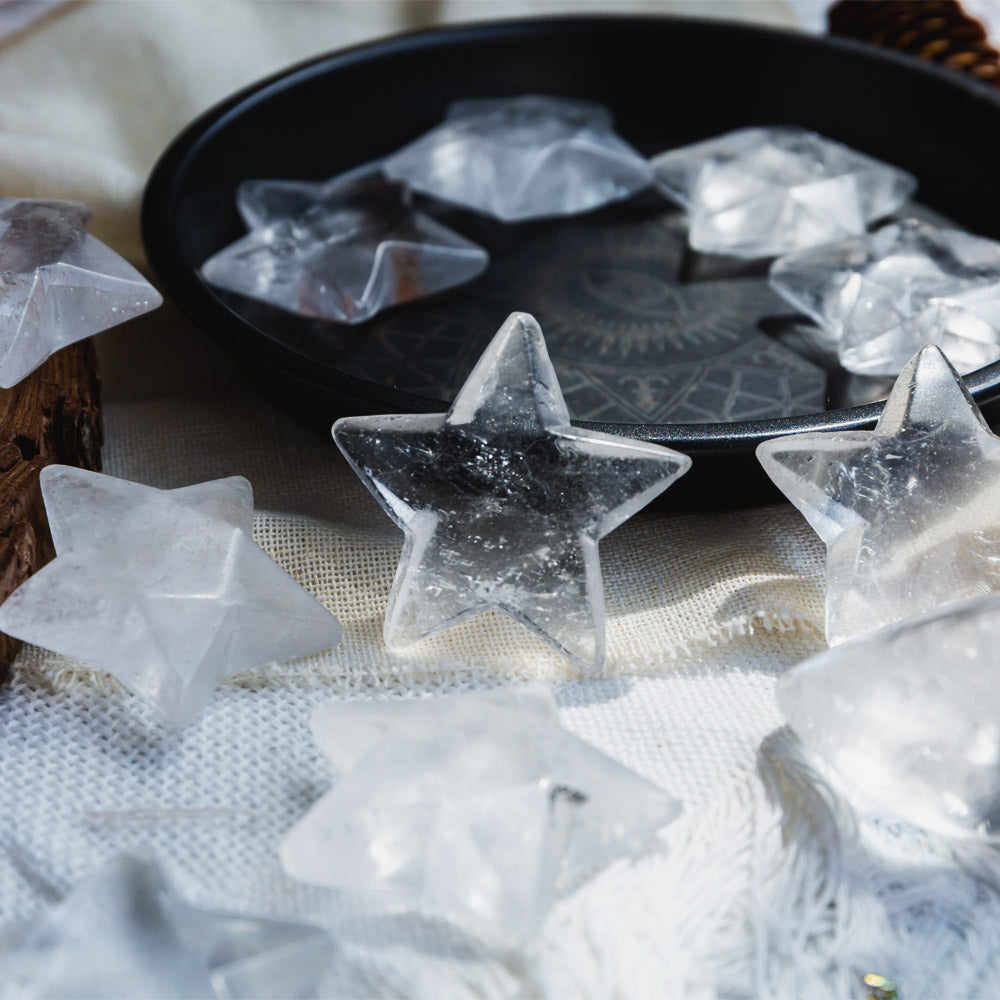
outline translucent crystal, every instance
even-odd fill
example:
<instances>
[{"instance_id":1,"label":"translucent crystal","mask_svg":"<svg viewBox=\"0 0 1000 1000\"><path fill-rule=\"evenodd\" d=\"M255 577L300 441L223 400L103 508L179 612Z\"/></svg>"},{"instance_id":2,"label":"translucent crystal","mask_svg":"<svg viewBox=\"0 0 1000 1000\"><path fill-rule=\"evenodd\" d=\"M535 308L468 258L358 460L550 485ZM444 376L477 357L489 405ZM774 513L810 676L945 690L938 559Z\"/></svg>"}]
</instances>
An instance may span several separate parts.
<instances>
[{"instance_id":1,"label":"translucent crystal","mask_svg":"<svg viewBox=\"0 0 1000 1000\"><path fill-rule=\"evenodd\" d=\"M252 542L252 490L245 478L233 477L174 490L161 490L70 467L50 465L41 472L42 489L57 557L14 592L0 608L0 631L108 670L174 725L185 725L198 714L222 677L266 662L296 658L337 644L342 633L336 619Z\"/></svg>"},{"instance_id":2,"label":"translucent crystal","mask_svg":"<svg viewBox=\"0 0 1000 1000\"><path fill-rule=\"evenodd\" d=\"M538 323L525 313L511 314L478 362L447 414L373 416L338 419L333 429L335 441L386 512L405 533L405 543L385 619L385 640L392 647L404 646L491 608L501 608L560 652L586 665L600 666L604 657L604 610L597 542L664 490L691 466L687 457L663 447L572 427Z\"/></svg>"},{"instance_id":3,"label":"translucent crystal","mask_svg":"<svg viewBox=\"0 0 1000 1000\"><path fill-rule=\"evenodd\" d=\"M0 387L11 388L61 348L158 307L163 299L137 270L86 231L90 213L84 206L74 202L0 198Z\"/></svg>"},{"instance_id":4,"label":"translucent crystal","mask_svg":"<svg viewBox=\"0 0 1000 1000\"><path fill-rule=\"evenodd\" d=\"M788 672L778 682L777 697L784 714L805 743L875 801L915 823L952 836L1000 837L1000 689L996 675L996 651L1000 643L1000 595L992 594L940 610L819 655Z\"/></svg>"},{"instance_id":5,"label":"translucent crystal","mask_svg":"<svg viewBox=\"0 0 1000 1000\"><path fill-rule=\"evenodd\" d=\"M488 252L412 207L410 192L405 185L354 173L324 184L292 181L254 181L240 187L239 206L252 232L211 257L200 269L204 279L219 287L255 298L292 312L348 323L361 323L387 307L420 298L470 281L488 266Z\"/></svg>"},{"instance_id":6,"label":"translucent crystal","mask_svg":"<svg viewBox=\"0 0 1000 1000\"><path fill-rule=\"evenodd\" d=\"M653 178L645 158L613 132L611 114L598 104L566 98L530 95L510 98L463 100L451 104L445 122L383 161L387 175L405 180L422 193L512 222L536 218L579 214L628 197L651 184Z\"/></svg>"},{"instance_id":7,"label":"translucent crystal","mask_svg":"<svg viewBox=\"0 0 1000 1000\"><path fill-rule=\"evenodd\" d=\"M652 160L655 179L664 192L688 209L690 246L700 251L749 258L775 256L827 243L864 232L867 224L896 210L913 194L917 181L909 174L807 130L791 127L756 127L737 130L702 142L664 152Z\"/></svg>"},{"instance_id":8,"label":"translucent crystal","mask_svg":"<svg viewBox=\"0 0 1000 1000\"><path fill-rule=\"evenodd\" d=\"M898 377L875 430L809 433L768 440L756 452L767 473L827 544L826 636L830 646L955 601L1000 589L1000 440L991 433L958 376L937 347L923 348Z\"/></svg>"},{"instance_id":9,"label":"translucent crystal","mask_svg":"<svg viewBox=\"0 0 1000 1000\"><path fill-rule=\"evenodd\" d=\"M919 347L936 343L960 373L970 372L1000 358L1000 243L912 219L886 226L874 233L780 258L771 266L770 283L787 301L814 319L835 344L841 364L850 371L868 375L896 375Z\"/></svg>"},{"instance_id":10,"label":"translucent crystal","mask_svg":"<svg viewBox=\"0 0 1000 1000\"><path fill-rule=\"evenodd\" d=\"M166 880L155 862L143 855L121 854L73 889L59 904L30 922L0 932L0 998L7 1000L98 1000L155 998L245 1000L315 996L317 980L331 961L334 946L326 933L317 927L204 910L187 904Z\"/></svg>"},{"instance_id":11,"label":"translucent crystal","mask_svg":"<svg viewBox=\"0 0 1000 1000\"><path fill-rule=\"evenodd\" d=\"M278 851L287 874L302 881L359 892L378 892L384 902L444 917L486 938L509 945L531 935L558 892L566 891L617 856L637 853L655 832L675 817L681 807L665 792L560 728L551 694L539 684L420 700L331 704L317 709L311 722L316 741L341 777L286 836Z\"/></svg>"}]
</instances>

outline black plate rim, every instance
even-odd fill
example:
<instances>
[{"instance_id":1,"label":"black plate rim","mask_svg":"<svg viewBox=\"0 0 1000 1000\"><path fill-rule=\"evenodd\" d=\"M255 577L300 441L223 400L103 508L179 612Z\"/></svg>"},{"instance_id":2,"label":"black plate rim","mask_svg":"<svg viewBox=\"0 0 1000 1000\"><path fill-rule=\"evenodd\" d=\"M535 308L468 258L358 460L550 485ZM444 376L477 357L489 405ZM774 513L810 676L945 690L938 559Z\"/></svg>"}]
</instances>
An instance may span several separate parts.
<instances>
[{"instance_id":1,"label":"black plate rim","mask_svg":"<svg viewBox=\"0 0 1000 1000\"><path fill-rule=\"evenodd\" d=\"M794 38L801 46L839 49L855 57L893 64L905 73L922 74L964 92L969 99L994 105L1000 112L1000 93L968 77L917 58L838 37L734 21L677 16L622 13L594 15L554 15L515 20L475 21L395 34L308 58L244 87L206 110L185 127L161 154L148 178L141 205L141 232L147 259L161 290L201 330L252 368L277 364L264 356L270 351L298 354L286 346L277 345L218 298L184 261L171 226L178 168L234 116L269 98L276 88L282 91L316 75L328 73L357 62L407 51L507 34L601 30L601 26L626 22L679 23L707 31L739 32L749 36ZM804 432L872 429L881 415L883 401L860 406L764 420L691 424L658 424L573 421L576 426L677 447L690 453L745 452L767 439ZM359 412L372 412L376 404L388 412L442 412L450 404L329 368L333 381L312 379L277 362L282 378L317 391L359 400ZM980 407L1000 398L1000 364L999 360L964 376L966 388Z\"/></svg>"}]
</instances>

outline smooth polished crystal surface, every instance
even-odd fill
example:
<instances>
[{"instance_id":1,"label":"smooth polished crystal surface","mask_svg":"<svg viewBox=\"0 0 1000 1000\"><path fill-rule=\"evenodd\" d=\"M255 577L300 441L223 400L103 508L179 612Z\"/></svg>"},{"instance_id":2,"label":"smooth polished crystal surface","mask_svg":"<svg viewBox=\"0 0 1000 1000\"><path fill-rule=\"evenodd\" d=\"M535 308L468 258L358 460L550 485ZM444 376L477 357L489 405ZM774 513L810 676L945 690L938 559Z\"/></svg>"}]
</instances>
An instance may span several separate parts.
<instances>
[{"instance_id":1,"label":"smooth polished crystal surface","mask_svg":"<svg viewBox=\"0 0 1000 1000\"><path fill-rule=\"evenodd\" d=\"M91 213L82 205L74 202L9 198L0 198L0 387L11 388L61 348L158 307L163 299L136 269L85 230Z\"/></svg>"},{"instance_id":2,"label":"smooth polished crystal surface","mask_svg":"<svg viewBox=\"0 0 1000 1000\"><path fill-rule=\"evenodd\" d=\"M1000 439L993 435L954 370L937 347L923 348L898 377L875 430L809 433L768 440L756 452L767 474L801 512L827 545L826 637L831 646L952 602L1000 589Z\"/></svg>"},{"instance_id":3,"label":"smooth polished crystal surface","mask_svg":"<svg viewBox=\"0 0 1000 1000\"><path fill-rule=\"evenodd\" d=\"M834 342L842 366L864 375L896 375L919 347L935 344L941 348L959 372L966 373L1000 359L1000 243L909 218L866 235L780 258L771 266L770 279L773 289L820 325L822 342Z\"/></svg>"},{"instance_id":4,"label":"smooth polished crystal surface","mask_svg":"<svg viewBox=\"0 0 1000 1000\"><path fill-rule=\"evenodd\" d=\"M917 182L912 175L807 130L787 126L746 128L662 153L650 161L659 187L688 210L690 246L702 252L750 258L777 256L863 233L869 223L897 210L914 192Z\"/></svg>"},{"instance_id":5,"label":"smooth polished crystal surface","mask_svg":"<svg viewBox=\"0 0 1000 1000\"><path fill-rule=\"evenodd\" d=\"M604 107L587 101L529 94L520 97L455 101L450 107L445 122L383 161L387 175L407 181L416 190L447 202L456 203L507 222L582 213L630 196L653 183L647 160L613 132L611 115Z\"/></svg>"},{"instance_id":6,"label":"smooth polished crystal surface","mask_svg":"<svg viewBox=\"0 0 1000 1000\"><path fill-rule=\"evenodd\" d=\"M212 256L200 269L204 279L218 287L256 298L292 312L350 324L363 322L387 307L420 298L471 281L487 267L490 258L485 250L415 209L407 186L375 176L357 177L356 173L324 183L288 181L253 181L241 186L238 204L251 233Z\"/></svg>"},{"instance_id":7,"label":"smooth polished crystal surface","mask_svg":"<svg viewBox=\"0 0 1000 1000\"><path fill-rule=\"evenodd\" d=\"M0 608L0 631L102 668L147 701L172 725L184 725L193 720L223 677L266 662L293 659L337 644L342 633L336 619L251 540L253 505L250 483L238 476L173 490L161 490L66 466L49 466L41 472L42 490L57 556L13 593Z\"/></svg>"},{"instance_id":8,"label":"smooth polished crystal surface","mask_svg":"<svg viewBox=\"0 0 1000 1000\"><path fill-rule=\"evenodd\" d=\"M386 512L405 533L404 549L386 611L384 638L390 647L406 646L493 607L505 611L561 653L596 669L604 661L604 606L597 542L652 500L691 466L688 457L660 446L573 428L539 326L527 313L510 315L478 362L446 415L391 415L339 419L332 428L335 441Z\"/></svg>"},{"instance_id":9,"label":"smooth polished crystal surface","mask_svg":"<svg viewBox=\"0 0 1000 1000\"><path fill-rule=\"evenodd\" d=\"M681 808L671 796L560 727L551 693L538 684L429 699L331 704L316 709L311 722L316 741L341 777L284 838L279 853L286 872L296 879L329 887L379 894L385 903L443 917L485 938L509 944L529 937L558 893L567 891L617 856L636 854Z\"/></svg>"},{"instance_id":10,"label":"smooth polished crystal surface","mask_svg":"<svg viewBox=\"0 0 1000 1000\"><path fill-rule=\"evenodd\" d=\"M915 823L951 836L990 838L1000 837L1000 688L996 650L1000 647L1000 595L993 594L950 606L819 655L792 669L778 680L777 698L786 718L807 745L877 803Z\"/></svg>"},{"instance_id":11,"label":"smooth polished crystal surface","mask_svg":"<svg viewBox=\"0 0 1000 1000\"><path fill-rule=\"evenodd\" d=\"M121 854L78 885L57 905L25 924L0 931L0 998L7 1000L161 1000L300 998L316 996L317 981L331 961L334 946L326 932L312 926L211 911L188 905L164 877L156 863L145 855Z\"/></svg>"}]
</instances>

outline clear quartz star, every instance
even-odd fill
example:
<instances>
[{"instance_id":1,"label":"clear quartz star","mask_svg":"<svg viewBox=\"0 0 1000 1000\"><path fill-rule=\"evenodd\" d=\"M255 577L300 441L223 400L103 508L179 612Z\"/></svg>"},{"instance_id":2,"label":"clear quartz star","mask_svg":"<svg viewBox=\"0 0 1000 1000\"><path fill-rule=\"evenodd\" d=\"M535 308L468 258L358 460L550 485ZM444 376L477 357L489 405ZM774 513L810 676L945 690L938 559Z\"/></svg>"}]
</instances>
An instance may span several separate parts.
<instances>
[{"instance_id":1,"label":"clear quartz star","mask_svg":"<svg viewBox=\"0 0 1000 1000\"><path fill-rule=\"evenodd\" d=\"M485 250L412 207L412 196L406 185L355 171L325 183L290 181L254 181L241 185L237 204L251 233L212 256L201 268L202 277L215 286L258 299L292 312L352 324L363 322L389 306L411 301L470 281L486 269L490 257Z\"/></svg>"},{"instance_id":2,"label":"clear quartz star","mask_svg":"<svg viewBox=\"0 0 1000 1000\"><path fill-rule=\"evenodd\" d=\"M937 347L926 347L913 358L897 379L875 430L799 434L762 442L756 453L767 474L801 512L827 545L826 635L830 646L953 601L1000 589L1000 440L992 434L953 368Z\"/></svg>"},{"instance_id":3,"label":"clear quartz star","mask_svg":"<svg viewBox=\"0 0 1000 1000\"><path fill-rule=\"evenodd\" d=\"M656 181L662 191L685 207L689 215L689 240L692 247L702 252L751 258L778 256L865 232L867 224L896 210L913 194L917 181L910 174L804 129L791 127L744 128L662 153L651 161Z\"/></svg>"},{"instance_id":4,"label":"clear quartz star","mask_svg":"<svg viewBox=\"0 0 1000 1000\"><path fill-rule=\"evenodd\" d=\"M223 676L264 663L297 658L337 644L342 633L336 619L252 542L252 490L245 478L233 477L174 490L161 490L66 466L49 466L41 472L42 492L58 557L19 587L0 608L0 631L110 671L127 687L149 702L171 724L180 726L194 720Z\"/></svg>"},{"instance_id":5,"label":"clear quartz star","mask_svg":"<svg viewBox=\"0 0 1000 1000\"><path fill-rule=\"evenodd\" d=\"M806 745L876 803L918 824L953 837L1000 839L1000 687L997 683L996 651L1000 645L1000 594L991 594L946 607L821 654L793 668L779 679L776 694L784 715Z\"/></svg>"},{"instance_id":6,"label":"clear quartz star","mask_svg":"<svg viewBox=\"0 0 1000 1000\"><path fill-rule=\"evenodd\" d=\"M0 931L0 1000L134 1000L168 998L179 1000L248 1000L316 996L317 981L332 959L333 945L325 931L315 927L207 910L190 905L174 890L151 857L122 853L78 885L54 907L26 923Z\"/></svg>"},{"instance_id":7,"label":"clear quartz star","mask_svg":"<svg viewBox=\"0 0 1000 1000\"><path fill-rule=\"evenodd\" d=\"M0 387L11 388L61 348L158 307L163 299L138 271L85 230L91 214L84 206L73 202L8 198L0 198Z\"/></svg>"},{"instance_id":8,"label":"clear quartz star","mask_svg":"<svg viewBox=\"0 0 1000 1000\"><path fill-rule=\"evenodd\" d=\"M782 257L770 267L770 284L786 300L812 318L821 327L820 343L834 343L842 366L863 375L896 375L919 347L936 343L960 373L970 372L1000 358L1000 243L953 229L945 229L913 219L882 227L877 232Z\"/></svg>"},{"instance_id":9,"label":"clear quartz star","mask_svg":"<svg viewBox=\"0 0 1000 1000\"><path fill-rule=\"evenodd\" d=\"M311 721L315 739L338 773L338 781L287 834L278 850L284 869L297 880L343 890L377 894L385 904L443 917L493 942L511 945L531 935L558 894L568 891L614 858L638 853L681 810L677 802L665 792L560 727L551 693L538 684L429 699L331 704L317 708Z\"/></svg>"},{"instance_id":10,"label":"clear quartz star","mask_svg":"<svg viewBox=\"0 0 1000 1000\"><path fill-rule=\"evenodd\" d=\"M537 218L579 214L629 197L653 183L647 160L613 132L611 114L601 106L587 101L536 95L509 98L463 100L450 105L445 122L386 159L383 166L389 176L402 179L423 193L512 223Z\"/></svg>"},{"instance_id":11,"label":"clear quartz star","mask_svg":"<svg viewBox=\"0 0 1000 1000\"><path fill-rule=\"evenodd\" d=\"M665 448L573 427L538 325L528 314L513 313L501 327L445 415L401 415L343 418L333 426L334 439L386 512L405 533L404 549L389 601L384 632L389 647L403 647L493 607L505 611L561 653L585 665L600 666L604 658L604 608L598 549L599 540L657 496L690 467L690 458Z\"/></svg>"}]
</instances>

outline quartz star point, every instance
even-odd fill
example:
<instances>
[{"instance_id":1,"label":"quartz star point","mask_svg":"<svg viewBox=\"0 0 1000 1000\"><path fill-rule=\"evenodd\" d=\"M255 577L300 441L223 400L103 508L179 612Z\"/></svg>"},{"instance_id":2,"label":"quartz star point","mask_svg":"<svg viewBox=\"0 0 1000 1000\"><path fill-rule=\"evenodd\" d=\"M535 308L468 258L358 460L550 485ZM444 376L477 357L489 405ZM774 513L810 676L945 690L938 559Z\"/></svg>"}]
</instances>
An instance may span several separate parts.
<instances>
[{"instance_id":1,"label":"quartz star point","mask_svg":"<svg viewBox=\"0 0 1000 1000\"><path fill-rule=\"evenodd\" d=\"M11 388L61 348L159 307L163 299L135 268L86 231L90 213L84 206L74 202L0 197L0 387Z\"/></svg>"},{"instance_id":2,"label":"quartz star point","mask_svg":"<svg viewBox=\"0 0 1000 1000\"><path fill-rule=\"evenodd\" d=\"M909 218L867 234L785 256L774 262L769 272L773 289L816 322L814 340L835 349L843 368L864 375L896 375L919 347L932 344L939 346L959 372L966 373L1000 359L1000 242Z\"/></svg>"},{"instance_id":3,"label":"quartz star point","mask_svg":"<svg viewBox=\"0 0 1000 1000\"><path fill-rule=\"evenodd\" d=\"M863 232L867 224L899 208L917 187L914 176L805 129L784 126L741 129L659 154L650 161L659 189L686 208L689 215L689 243L701 252L751 258L775 256L817 246Z\"/></svg>"},{"instance_id":4,"label":"quartz star point","mask_svg":"<svg viewBox=\"0 0 1000 1000\"><path fill-rule=\"evenodd\" d=\"M780 677L775 694L785 717L806 746L881 809L885 808L917 824L955 838L1000 840L1000 789L996 777L1000 759L1000 686L996 682L996 650L1000 640L1000 595L995 593L938 609L810 658Z\"/></svg>"},{"instance_id":5,"label":"quartz star point","mask_svg":"<svg viewBox=\"0 0 1000 1000\"><path fill-rule=\"evenodd\" d=\"M334 440L380 504L405 534L404 548L386 613L384 635L389 647L402 647L492 608L501 609L564 655L596 669L604 659L604 609L598 549L600 539L647 504L689 468L690 459L669 449L572 427L539 326L528 314L515 313L505 322L445 415L401 415L343 418L333 426Z\"/></svg>"},{"instance_id":6,"label":"quartz star point","mask_svg":"<svg viewBox=\"0 0 1000 1000\"><path fill-rule=\"evenodd\" d=\"M278 852L288 875L304 882L367 895L385 904L447 919L493 943L514 947L535 931L553 901L615 858L639 853L658 830L675 818L681 807L670 795L560 727L552 694L538 684L425 699L329 704L316 709L311 720L315 740L339 775L336 783L284 837Z\"/></svg>"},{"instance_id":7,"label":"quartz star point","mask_svg":"<svg viewBox=\"0 0 1000 1000\"><path fill-rule=\"evenodd\" d=\"M49 466L41 474L42 493L53 527L57 558L24 583L0 607L0 629L13 636L103 668L151 704L167 722L179 726L193 721L223 676L267 662L291 659L335 645L341 635L338 621L252 541L252 492L245 478L233 477L174 490L160 490L71 467Z\"/></svg>"},{"instance_id":8,"label":"quartz star point","mask_svg":"<svg viewBox=\"0 0 1000 1000\"><path fill-rule=\"evenodd\" d=\"M318 981L333 957L333 944L325 930L307 925L208 910L188 904L169 883L154 860L145 854L119 854L76 886L54 907L24 924L0 930L0 999L12 1000L53 1000L85 997L106 1000L172 997L178 1000L254 1000L265 997L315 997Z\"/></svg>"},{"instance_id":9,"label":"quartz star point","mask_svg":"<svg viewBox=\"0 0 1000 1000\"><path fill-rule=\"evenodd\" d=\"M412 193L404 183L387 181L366 167L323 183L291 181L252 181L241 186L238 203L250 233L215 254L202 264L201 275L214 286L257 299L293 313L348 324L362 323L387 308L472 281L488 266L488 252L412 206Z\"/></svg>"},{"instance_id":10,"label":"quartz star point","mask_svg":"<svg viewBox=\"0 0 1000 1000\"><path fill-rule=\"evenodd\" d=\"M937 347L926 347L914 357L899 376L874 431L825 432L772 439L761 444L756 452L765 471L827 544L826 635L831 646L952 601L963 600L1000 587L1000 439L993 435L954 369Z\"/></svg>"},{"instance_id":11,"label":"quartz star point","mask_svg":"<svg viewBox=\"0 0 1000 1000\"><path fill-rule=\"evenodd\" d=\"M653 179L647 161L613 131L611 115L606 108L588 101L540 95L523 95L517 97L463 100L451 104L444 122L386 159L383 166L389 176L402 179L424 194L511 222L583 213L626 198L651 185Z\"/></svg>"}]
</instances>

